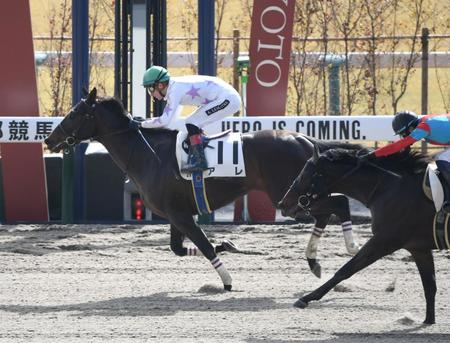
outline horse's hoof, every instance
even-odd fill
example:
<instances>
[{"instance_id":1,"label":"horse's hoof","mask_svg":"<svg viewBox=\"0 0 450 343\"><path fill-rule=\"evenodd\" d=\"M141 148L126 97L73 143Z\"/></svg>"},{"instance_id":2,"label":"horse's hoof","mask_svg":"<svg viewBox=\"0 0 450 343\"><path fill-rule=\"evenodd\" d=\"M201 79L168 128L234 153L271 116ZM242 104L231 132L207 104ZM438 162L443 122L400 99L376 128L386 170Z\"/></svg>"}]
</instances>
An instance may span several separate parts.
<instances>
[{"instance_id":1,"label":"horse's hoof","mask_svg":"<svg viewBox=\"0 0 450 343\"><path fill-rule=\"evenodd\" d=\"M435 320L434 319L428 320L430 319L425 319L425 321L423 323L427 325L430 325L435 324Z\"/></svg>"},{"instance_id":2,"label":"horse's hoof","mask_svg":"<svg viewBox=\"0 0 450 343\"><path fill-rule=\"evenodd\" d=\"M309 259L308 257L308 263L311 271L316 277L321 278L321 265L319 264L317 259Z\"/></svg>"},{"instance_id":3,"label":"horse's hoof","mask_svg":"<svg viewBox=\"0 0 450 343\"><path fill-rule=\"evenodd\" d=\"M224 285L224 289L227 291L231 291L232 289L232 285Z\"/></svg>"},{"instance_id":4,"label":"horse's hoof","mask_svg":"<svg viewBox=\"0 0 450 343\"><path fill-rule=\"evenodd\" d=\"M305 301L301 298L299 299L294 303L294 307L295 307L303 309L307 307L308 306L308 302Z\"/></svg>"},{"instance_id":5,"label":"horse's hoof","mask_svg":"<svg viewBox=\"0 0 450 343\"><path fill-rule=\"evenodd\" d=\"M359 252L359 251L361 247L356 243L352 243L354 244L350 244L347 246L347 250L349 254L354 255Z\"/></svg>"},{"instance_id":6,"label":"horse's hoof","mask_svg":"<svg viewBox=\"0 0 450 343\"><path fill-rule=\"evenodd\" d=\"M238 253L239 251L238 247L231 241L229 240L224 240L221 244L225 251L232 253Z\"/></svg>"}]
</instances>

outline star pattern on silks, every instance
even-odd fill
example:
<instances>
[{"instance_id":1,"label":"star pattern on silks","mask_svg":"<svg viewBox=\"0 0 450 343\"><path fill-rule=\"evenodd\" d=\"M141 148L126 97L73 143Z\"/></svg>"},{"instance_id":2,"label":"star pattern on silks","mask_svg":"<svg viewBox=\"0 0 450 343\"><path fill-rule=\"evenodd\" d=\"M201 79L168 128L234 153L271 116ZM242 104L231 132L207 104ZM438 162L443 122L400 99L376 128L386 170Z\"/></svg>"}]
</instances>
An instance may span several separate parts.
<instances>
[{"instance_id":1,"label":"star pattern on silks","mask_svg":"<svg viewBox=\"0 0 450 343\"><path fill-rule=\"evenodd\" d=\"M205 105L210 103L216 100L217 100L217 96L216 98L209 100L211 99L205 98L202 103L203 104Z\"/></svg>"},{"instance_id":2,"label":"star pattern on silks","mask_svg":"<svg viewBox=\"0 0 450 343\"><path fill-rule=\"evenodd\" d=\"M193 86L191 86L191 88L187 93L186 91L186 95L190 95L192 98L193 99L198 96L199 97L200 97L200 93L199 95L198 90L200 90L200 88L196 88Z\"/></svg>"},{"instance_id":3,"label":"star pattern on silks","mask_svg":"<svg viewBox=\"0 0 450 343\"><path fill-rule=\"evenodd\" d=\"M166 105L163 111L163 115L164 114L168 113L173 110L172 109L169 105L170 104L166 104Z\"/></svg>"}]
</instances>

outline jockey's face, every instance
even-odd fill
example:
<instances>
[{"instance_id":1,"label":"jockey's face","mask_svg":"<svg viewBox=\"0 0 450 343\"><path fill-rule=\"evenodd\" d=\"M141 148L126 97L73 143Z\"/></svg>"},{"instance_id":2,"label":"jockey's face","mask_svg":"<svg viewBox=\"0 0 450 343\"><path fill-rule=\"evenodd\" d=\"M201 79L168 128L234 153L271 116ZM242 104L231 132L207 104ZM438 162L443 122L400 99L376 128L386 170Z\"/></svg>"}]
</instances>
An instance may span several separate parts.
<instances>
[{"instance_id":1,"label":"jockey's face","mask_svg":"<svg viewBox=\"0 0 450 343\"><path fill-rule=\"evenodd\" d=\"M159 83L161 82L157 83L146 88L149 94L149 95L157 99L158 100L162 100L166 94L166 90L167 86L163 83Z\"/></svg>"}]
</instances>

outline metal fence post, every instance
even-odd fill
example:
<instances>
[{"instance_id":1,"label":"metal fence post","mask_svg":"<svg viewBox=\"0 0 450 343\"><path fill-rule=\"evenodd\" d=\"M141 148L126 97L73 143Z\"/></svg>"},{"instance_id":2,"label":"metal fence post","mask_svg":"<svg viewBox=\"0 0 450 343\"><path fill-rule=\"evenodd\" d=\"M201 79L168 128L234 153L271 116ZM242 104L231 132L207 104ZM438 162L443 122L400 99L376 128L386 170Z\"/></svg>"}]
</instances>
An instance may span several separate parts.
<instances>
[{"instance_id":1,"label":"metal fence post","mask_svg":"<svg viewBox=\"0 0 450 343\"><path fill-rule=\"evenodd\" d=\"M62 170L63 174L62 183L62 208L61 219L64 224L74 223L74 187L73 183L74 175L74 152L72 147L70 147L64 151L63 160Z\"/></svg>"},{"instance_id":2,"label":"metal fence post","mask_svg":"<svg viewBox=\"0 0 450 343\"><path fill-rule=\"evenodd\" d=\"M422 28L422 34L421 38L422 48L422 71L421 75L422 79L421 96L421 115L428 115L428 71L429 63L428 65L429 58L428 54L429 44L429 32L428 28ZM421 145L421 149L423 153L427 153L427 143L422 140Z\"/></svg>"},{"instance_id":3,"label":"metal fence post","mask_svg":"<svg viewBox=\"0 0 450 343\"><path fill-rule=\"evenodd\" d=\"M240 51L240 31L234 28L233 33L233 86L239 93L239 79L238 62Z\"/></svg>"},{"instance_id":4,"label":"metal fence post","mask_svg":"<svg viewBox=\"0 0 450 343\"><path fill-rule=\"evenodd\" d=\"M249 67L250 61L248 56L241 56L243 57L238 57L237 62L237 68L241 83L242 110L242 116L245 117L247 112L246 113L247 105L247 86L249 75ZM242 216L242 220L246 223L250 222L251 220L249 216L248 205L248 195L244 195L243 197Z\"/></svg>"},{"instance_id":5,"label":"metal fence post","mask_svg":"<svg viewBox=\"0 0 450 343\"><path fill-rule=\"evenodd\" d=\"M339 55L326 55L323 60L328 67L329 71L329 109L330 115L341 115L340 106L340 77L339 73L340 71L340 66L345 62L345 58Z\"/></svg>"}]
</instances>

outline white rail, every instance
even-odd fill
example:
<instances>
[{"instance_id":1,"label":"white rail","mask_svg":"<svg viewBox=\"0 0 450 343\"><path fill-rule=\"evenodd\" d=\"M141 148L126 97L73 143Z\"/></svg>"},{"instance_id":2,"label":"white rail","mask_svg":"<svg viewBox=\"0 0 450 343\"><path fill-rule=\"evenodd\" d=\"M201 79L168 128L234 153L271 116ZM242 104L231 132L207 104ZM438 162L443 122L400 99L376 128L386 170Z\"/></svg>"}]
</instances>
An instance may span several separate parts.
<instances>
[{"instance_id":1,"label":"white rail","mask_svg":"<svg viewBox=\"0 0 450 343\"><path fill-rule=\"evenodd\" d=\"M410 59L410 52L377 52L374 56L375 61L378 68L391 68L393 64L398 65L406 65ZM196 64L198 60L196 52L168 52L168 67L176 67L185 68ZM429 52L429 66L432 68L450 68L450 52L443 52ZM292 60L300 65L304 58L307 66L314 66L324 58L324 52L310 52L305 55L297 53L292 53ZM91 55L91 63L108 67L114 67L114 52L96 52ZM369 54L364 52L353 52L348 54L349 67L360 68L366 66L369 60ZM57 58L58 53L53 51L39 51L34 55L39 64L49 64L51 60ZM220 52L217 58L221 67L233 67L233 54L230 52ZM413 60L413 67L421 68L421 53L415 53ZM62 52L61 55L66 58L71 58L71 52ZM248 52L242 52L241 56L248 56ZM341 57L346 55L339 54Z\"/></svg>"},{"instance_id":2,"label":"white rail","mask_svg":"<svg viewBox=\"0 0 450 343\"><path fill-rule=\"evenodd\" d=\"M325 140L368 141L390 141L395 139L391 127L392 116L388 115L372 116L276 116L254 117L230 117L206 127L205 131L210 134L230 129L242 133L267 129L283 129L303 133L310 136ZM0 117L0 143L23 143L42 142L53 131L63 118L59 117Z\"/></svg>"}]
</instances>

